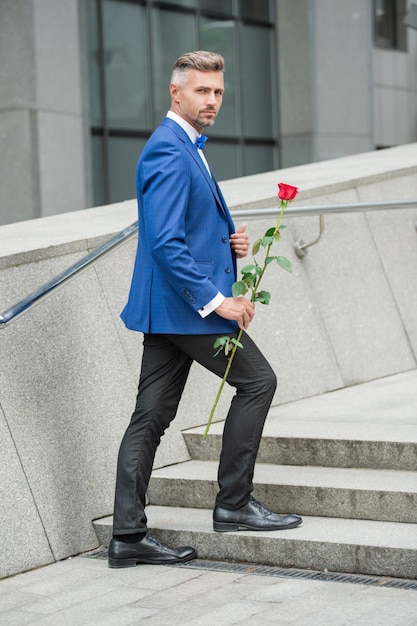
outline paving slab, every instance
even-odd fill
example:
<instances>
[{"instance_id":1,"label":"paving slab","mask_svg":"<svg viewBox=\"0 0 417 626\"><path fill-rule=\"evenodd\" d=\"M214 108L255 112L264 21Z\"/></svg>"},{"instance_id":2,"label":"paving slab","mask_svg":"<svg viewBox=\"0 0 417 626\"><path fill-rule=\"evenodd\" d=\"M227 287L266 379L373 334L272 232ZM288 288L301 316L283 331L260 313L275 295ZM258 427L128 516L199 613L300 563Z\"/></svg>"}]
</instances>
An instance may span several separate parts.
<instances>
[{"instance_id":1,"label":"paving slab","mask_svg":"<svg viewBox=\"0 0 417 626\"><path fill-rule=\"evenodd\" d=\"M151 626L165 624L187 626L210 626L214 623L229 626L239 623L248 626L256 626L260 623L287 625L291 624L344 626L348 624L366 624L372 626L415 625L417 612L417 586L404 589L386 586L387 580L382 578L372 584L316 580L291 577L275 572L260 574L244 566L234 571L214 571L202 561L182 566L155 566L145 565L123 570L108 569L106 560L92 553L59 562L0 581L0 623L9 626L23 626L30 624L47 626L132 626L144 621Z\"/></svg>"}]
</instances>

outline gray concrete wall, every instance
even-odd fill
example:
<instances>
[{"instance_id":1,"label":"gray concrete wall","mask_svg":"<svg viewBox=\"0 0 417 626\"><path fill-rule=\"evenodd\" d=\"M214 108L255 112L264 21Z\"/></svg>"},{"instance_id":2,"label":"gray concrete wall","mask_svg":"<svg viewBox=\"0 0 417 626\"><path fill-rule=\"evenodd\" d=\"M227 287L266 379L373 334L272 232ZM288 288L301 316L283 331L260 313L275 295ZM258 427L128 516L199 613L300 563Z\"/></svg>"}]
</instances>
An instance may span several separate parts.
<instances>
[{"instance_id":1,"label":"gray concrete wall","mask_svg":"<svg viewBox=\"0 0 417 626\"><path fill-rule=\"evenodd\" d=\"M0 187L0 224L81 209L88 207L89 187L89 146L86 141L89 131L84 98L82 93L83 71L81 56L81 23L78 0L62 0L58 3L54 0L2 0L0 8L0 138L0 170L2 174L2 183Z\"/></svg>"},{"instance_id":2,"label":"gray concrete wall","mask_svg":"<svg viewBox=\"0 0 417 626\"><path fill-rule=\"evenodd\" d=\"M310 0L294 0L290 3L285 0L277 0L277 46L279 77L280 150L282 166L336 158L345 155L365 152L374 148L372 95L373 75L372 52L373 48L371 3L367 0ZM416 140L414 136L403 142Z\"/></svg>"},{"instance_id":3,"label":"gray concrete wall","mask_svg":"<svg viewBox=\"0 0 417 626\"><path fill-rule=\"evenodd\" d=\"M136 244L133 239L0 332L0 436L2 442L0 496L0 576L5 576L96 547L97 541L90 521L111 513L118 446L134 406L141 354L141 335L126 330L118 317L127 295ZM275 268L266 275L265 285L273 296L269 308L259 304L251 332L276 370L279 382L274 404L280 404L417 367L417 257L416 209L327 216L323 239L300 260L292 250L292 239L314 240L318 230L318 217L290 218L279 251L293 260L293 274ZM282 170L221 183L230 208L277 206L277 183L283 181L301 187L296 204L319 204L417 198L417 144ZM0 228L0 307L2 311L137 219L135 200L125 203L7 225ZM166 434L156 457L157 467L189 458L180 430L206 422L219 381L194 365L175 421ZM247 225L253 240L271 225L271 220L254 220ZM222 420L232 392L226 389L215 419Z\"/></svg>"}]
</instances>

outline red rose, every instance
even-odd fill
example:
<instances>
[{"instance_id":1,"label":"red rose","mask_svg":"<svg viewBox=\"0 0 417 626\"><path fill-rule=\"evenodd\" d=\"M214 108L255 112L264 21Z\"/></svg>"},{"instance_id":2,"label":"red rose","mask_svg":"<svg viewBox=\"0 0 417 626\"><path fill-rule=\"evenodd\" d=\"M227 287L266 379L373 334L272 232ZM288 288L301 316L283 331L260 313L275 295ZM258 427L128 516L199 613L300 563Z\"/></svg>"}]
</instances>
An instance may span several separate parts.
<instances>
[{"instance_id":1,"label":"red rose","mask_svg":"<svg viewBox=\"0 0 417 626\"><path fill-rule=\"evenodd\" d=\"M289 201L295 198L298 192L298 188L284 183L278 183L279 192L278 193L278 197L282 200Z\"/></svg>"}]
</instances>

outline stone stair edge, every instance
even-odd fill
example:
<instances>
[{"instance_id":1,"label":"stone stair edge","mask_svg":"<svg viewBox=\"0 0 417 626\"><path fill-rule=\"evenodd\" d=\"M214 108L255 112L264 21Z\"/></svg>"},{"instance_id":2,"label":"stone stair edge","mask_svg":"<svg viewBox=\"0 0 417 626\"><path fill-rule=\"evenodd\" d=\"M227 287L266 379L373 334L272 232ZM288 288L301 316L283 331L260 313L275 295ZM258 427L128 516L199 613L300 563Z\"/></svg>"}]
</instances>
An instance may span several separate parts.
<instances>
[{"instance_id":1,"label":"stone stair edge","mask_svg":"<svg viewBox=\"0 0 417 626\"><path fill-rule=\"evenodd\" d=\"M296 512L302 515L315 516L321 515L327 517L417 523L417 473L409 471L344 468L282 466L258 463L255 469L254 482L254 496L272 508L282 513ZM151 477L148 491L149 503L153 505L168 506L176 506L179 502L185 507L205 508L213 503L218 489L216 480L217 463L213 461L201 461L191 460L176 466L165 467L154 471Z\"/></svg>"},{"instance_id":2,"label":"stone stair edge","mask_svg":"<svg viewBox=\"0 0 417 626\"><path fill-rule=\"evenodd\" d=\"M416 552L416 574L417 572L417 524L368 520L337 518L314 516L303 516L303 524L295 529L279 531L239 531L235 533L217 533L212 528L212 509L196 509L189 507L175 507L155 505L149 505L147 509L149 532L158 528L179 532L186 530L210 534L214 537L237 535L251 539L279 539L288 541L299 540L321 543L338 543L342 542L353 543L363 546L384 547L412 550ZM113 517L110 515L93 521L93 527L102 529L111 538L112 523ZM108 543L102 543L105 547Z\"/></svg>"},{"instance_id":3,"label":"stone stair edge","mask_svg":"<svg viewBox=\"0 0 417 626\"><path fill-rule=\"evenodd\" d=\"M417 578L417 524L303 516L303 525L288 531L215 533L212 528L212 510L148 505L147 510L149 531L162 542L172 546L193 545L197 550L199 558L215 561L245 562L275 566L409 578ZM99 543L106 547L110 541L112 528L112 515L93 521Z\"/></svg>"},{"instance_id":4,"label":"stone stair edge","mask_svg":"<svg viewBox=\"0 0 417 626\"><path fill-rule=\"evenodd\" d=\"M304 423L278 424L272 428L265 427L259 449L257 463L276 463L294 466L352 467L388 470L414 471L417 466L417 426L386 425L381 428L369 427L353 430L350 424L338 425L329 429L327 424L318 426L317 422L304 427ZM191 458L203 460L218 460L221 452L223 424L215 423L209 433L207 439L203 440L203 426L187 430L182 433Z\"/></svg>"},{"instance_id":5,"label":"stone stair edge","mask_svg":"<svg viewBox=\"0 0 417 626\"><path fill-rule=\"evenodd\" d=\"M392 423L379 425L376 429L376 423L368 424L363 424L359 421L332 423L325 420L284 420L278 417L274 418L269 415L266 421L263 432L262 439L300 439L311 440L360 442L378 444L402 444L407 443L414 444L417 448L417 425ZM201 446L210 439L222 437L224 420L211 424L207 439L203 441L203 434L206 427L203 425L185 429L181 432L185 438L201 438Z\"/></svg>"},{"instance_id":6,"label":"stone stair edge","mask_svg":"<svg viewBox=\"0 0 417 626\"><path fill-rule=\"evenodd\" d=\"M255 467L254 480L255 484L263 482L271 485L310 486L334 488L349 488L345 481L352 480L352 488L363 490L375 490L375 483L380 484L381 490L398 492L417 493L417 472L410 470L396 470L349 467L334 467L283 465L258 462ZM154 469L150 480L156 479L198 481L216 481L218 462L214 460L203 460L191 459L181 463ZM316 484L321 475L322 484ZM387 487L388 480L391 484ZM407 488L403 488L406 482ZM304 482L307 478L309 483ZM368 484L370 478L372 483Z\"/></svg>"}]
</instances>

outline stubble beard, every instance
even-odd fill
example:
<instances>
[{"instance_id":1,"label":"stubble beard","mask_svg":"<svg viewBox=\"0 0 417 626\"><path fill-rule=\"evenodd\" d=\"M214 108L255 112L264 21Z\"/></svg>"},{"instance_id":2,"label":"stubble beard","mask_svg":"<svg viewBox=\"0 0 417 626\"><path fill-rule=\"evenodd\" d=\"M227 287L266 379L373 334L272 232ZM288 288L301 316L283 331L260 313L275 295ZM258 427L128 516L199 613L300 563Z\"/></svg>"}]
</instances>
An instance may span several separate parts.
<instances>
[{"instance_id":1,"label":"stubble beard","mask_svg":"<svg viewBox=\"0 0 417 626\"><path fill-rule=\"evenodd\" d=\"M212 118L208 118L200 116L199 115L197 119L193 120L195 124L196 124L201 127L204 128L211 126L215 124L216 117L216 113L214 111L213 113L214 117Z\"/></svg>"}]
</instances>

